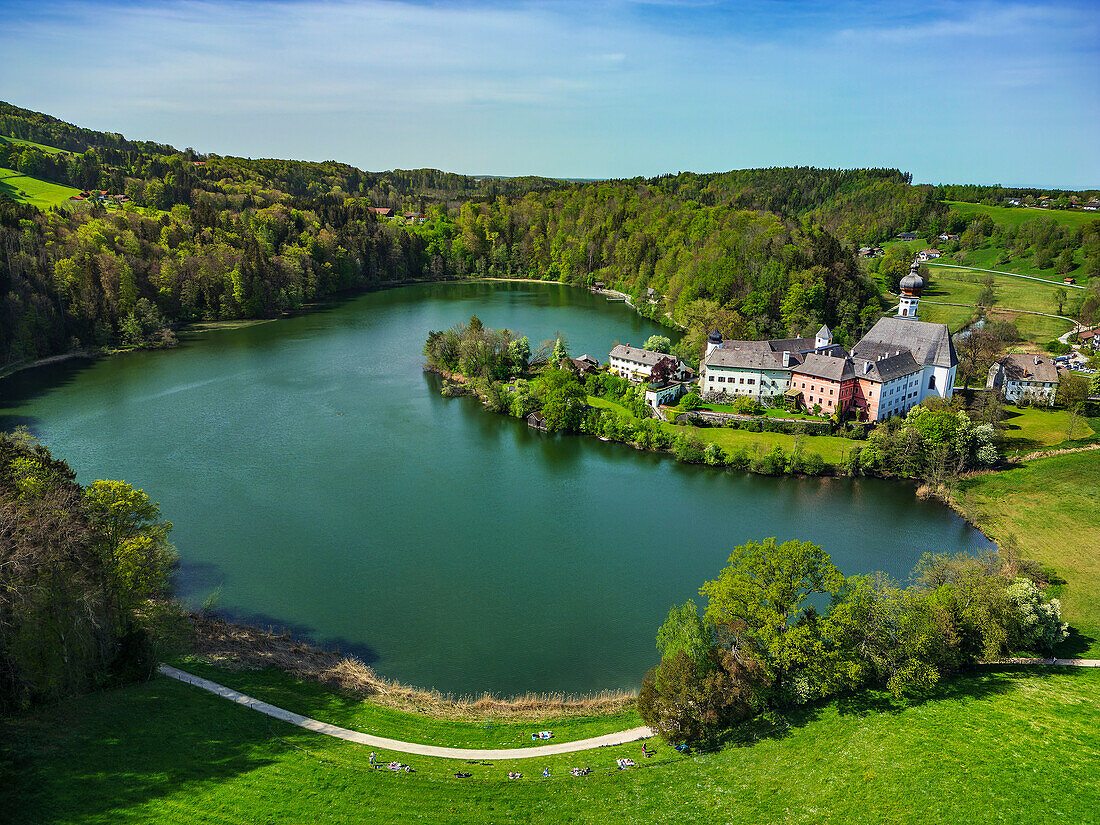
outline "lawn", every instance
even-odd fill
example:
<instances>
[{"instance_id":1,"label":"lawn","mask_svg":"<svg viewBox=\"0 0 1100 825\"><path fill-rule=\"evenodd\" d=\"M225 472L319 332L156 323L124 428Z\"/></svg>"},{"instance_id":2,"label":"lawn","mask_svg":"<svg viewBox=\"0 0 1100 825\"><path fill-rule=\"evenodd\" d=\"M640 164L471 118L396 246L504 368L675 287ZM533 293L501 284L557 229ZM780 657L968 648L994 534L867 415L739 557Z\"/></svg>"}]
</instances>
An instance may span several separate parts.
<instances>
[{"instance_id":1,"label":"lawn","mask_svg":"<svg viewBox=\"0 0 1100 825\"><path fill-rule=\"evenodd\" d=\"M1062 600L1064 617L1081 634L1067 641L1064 653L1100 657L1100 487L1100 451L1094 450L1036 459L1004 471L986 474L960 482L957 498L962 507L988 536L999 543L1011 541L1027 556L1045 564L1067 582L1055 589Z\"/></svg>"},{"instance_id":2,"label":"lawn","mask_svg":"<svg viewBox=\"0 0 1100 825\"><path fill-rule=\"evenodd\" d=\"M1067 410L1044 407L1020 407L1005 405L1005 429L1001 444L1002 452L1008 456L1060 445L1069 438L1071 423L1073 428L1072 435L1073 440L1089 439L1095 435L1089 419L1074 415Z\"/></svg>"},{"instance_id":3,"label":"lawn","mask_svg":"<svg viewBox=\"0 0 1100 825\"><path fill-rule=\"evenodd\" d=\"M705 443L716 443L728 452L736 452L745 446L752 458L765 454L778 444L789 454L794 447L797 439L801 439L804 451L818 453L827 463L838 464L843 462L856 442L841 437L805 435L799 436L785 433L753 432L744 429L724 427L702 427L675 425L661 422L659 426L674 435L690 432L694 433ZM624 415L631 415L626 409L617 403L590 395L587 402L592 406L615 410Z\"/></svg>"},{"instance_id":4,"label":"lawn","mask_svg":"<svg viewBox=\"0 0 1100 825\"><path fill-rule=\"evenodd\" d=\"M23 146L36 148L47 154L54 155L58 154L65 150L25 140L0 135L0 145L6 142ZM83 154L78 152L70 152L70 154L78 155Z\"/></svg>"},{"instance_id":5,"label":"lawn","mask_svg":"<svg viewBox=\"0 0 1100 825\"><path fill-rule=\"evenodd\" d=\"M554 742L578 740L638 727L644 723L634 710L597 715L563 714L548 714L536 724L529 721L502 721L491 714L474 721L444 718L424 712L407 712L336 693L316 683L301 682L276 669L230 671L205 664L194 657L185 657L171 664L190 673L204 677L280 707L360 732L430 745L478 748L517 748L544 745L544 741L532 740L530 734L535 730L552 729Z\"/></svg>"},{"instance_id":6,"label":"lawn","mask_svg":"<svg viewBox=\"0 0 1100 825\"><path fill-rule=\"evenodd\" d=\"M168 678L82 697L6 723L0 731L4 777L4 819L11 823L215 823L504 822L803 823L1094 822L1100 797L1094 769L1100 759L1100 671L1003 667L952 680L924 703L898 706L879 693L862 694L739 728L720 751L683 757L659 742L655 759L643 760L637 744L542 759L476 764L378 752L379 761L395 758L417 769L411 774L369 769L367 748L305 731ZM629 754L640 767L616 771L614 758ZM567 770L580 764L593 767L592 775L574 779ZM523 779L508 781L507 770L523 771Z\"/></svg>"},{"instance_id":7,"label":"lawn","mask_svg":"<svg viewBox=\"0 0 1100 825\"><path fill-rule=\"evenodd\" d=\"M1014 207L991 206L971 203L945 201L951 211L972 219L988 214L996 225L1018 226L1023 222L1037 218L1053 219L1059 224L1076 228L1100 219L1100 213L1075 210L1066 210Z\"/></svg>"},{"instance_id":8,"label":"lawn","mask_svg":"<svg viewBox=\"0 0 1100 825\"><path fill-rule=\"evenodd\" d=\"M32 205L41 209L46 209L67 203L71 196L79 194L80 190L22 175L17 171L0 167L0 192L8 195L14 200Z\"/></svg>"}]
</instances>

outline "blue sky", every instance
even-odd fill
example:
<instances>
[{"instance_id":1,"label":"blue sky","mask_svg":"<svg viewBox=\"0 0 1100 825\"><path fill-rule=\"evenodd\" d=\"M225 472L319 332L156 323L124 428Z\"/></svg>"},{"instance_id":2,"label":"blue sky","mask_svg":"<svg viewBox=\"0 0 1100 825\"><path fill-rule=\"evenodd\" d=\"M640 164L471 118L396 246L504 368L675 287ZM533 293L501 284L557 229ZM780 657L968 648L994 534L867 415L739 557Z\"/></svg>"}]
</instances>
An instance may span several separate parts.
<instances>
[{"instance_id":1,"label":"blue sky","mask_svg":"<svg viewBox=\"0 0 1100 825\"><path fill-rule=\"evenodd\" d=\"M91 127L223 154L342 160L366 169L433 167L470 173L613 177L779 165L900 167L922 182L972 182L1074 188L1100 187L1100 2L823 3L798 0L423 3L331 0L163 0L109 3L0 0L0 99Z\"/></svg>"}]
</instances>

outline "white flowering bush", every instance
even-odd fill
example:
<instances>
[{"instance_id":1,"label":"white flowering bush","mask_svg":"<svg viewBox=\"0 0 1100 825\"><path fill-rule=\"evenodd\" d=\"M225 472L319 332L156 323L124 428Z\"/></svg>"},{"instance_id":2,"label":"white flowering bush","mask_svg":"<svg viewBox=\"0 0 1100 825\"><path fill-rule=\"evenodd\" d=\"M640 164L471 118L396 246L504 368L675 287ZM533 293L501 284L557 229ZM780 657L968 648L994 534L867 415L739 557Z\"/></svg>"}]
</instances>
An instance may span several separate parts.
<instances>
[{"instance_id":1,"label":"white flowering bush","mask_svg":"<svg viewBox=\"0 0 1100 825\"><path fill-rule=\"evenodd\" d=\"M1017 607L1017 614L1012 631L1011 645L1015 648L1049 652L1060 642L1068 636L1068 625L1060 619L1060 602L1056 598L1044 603L1040 590L1030 579L1017 577L1006 591L1010 599Z\"/></svg>"}]
</instances>

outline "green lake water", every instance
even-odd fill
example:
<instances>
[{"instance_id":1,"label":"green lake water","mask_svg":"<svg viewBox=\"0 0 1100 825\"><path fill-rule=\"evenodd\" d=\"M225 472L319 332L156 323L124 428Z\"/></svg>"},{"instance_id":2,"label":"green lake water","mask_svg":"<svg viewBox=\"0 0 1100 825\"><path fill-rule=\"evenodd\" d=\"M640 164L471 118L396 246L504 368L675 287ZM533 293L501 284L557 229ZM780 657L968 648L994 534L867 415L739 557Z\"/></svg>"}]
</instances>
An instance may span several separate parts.
<instances>
[{"instance_id":1,"label":"green lake water","mask_svg":"<svg viewBox=\"0 0 1100 825\"><path fill-rule=\"evenodd\" d=\"M696 597L699 584L715 575L737 543L770 536L809 539L824 546L845 573L881 570L903 579L924 550L971 550L989 543L947 507L916 499L910 485L873 480L767 478L697 467L590 438L540 435L521 422L485 412L473 399L442 399L436 378L422 372L421 346L429 330L449 327L475 313L489 326L514 328L536 343L562 331L574 356L586 351L603 359L616 342L639 344L660 328L625 307L565 286L528 283L414 285L370 293L291 319L192 336L177 350L127 354L91 363L66 362L0 379L0 430L24 423L78 471L80 481L121 478L148 491L172 522L181 564L176 579L179 596L194 606L219 587L219 611L356 652L387 677L453 692L585 691L636 686L656 657L654 634L671 604Z\"/></svg>"}]
</instances>

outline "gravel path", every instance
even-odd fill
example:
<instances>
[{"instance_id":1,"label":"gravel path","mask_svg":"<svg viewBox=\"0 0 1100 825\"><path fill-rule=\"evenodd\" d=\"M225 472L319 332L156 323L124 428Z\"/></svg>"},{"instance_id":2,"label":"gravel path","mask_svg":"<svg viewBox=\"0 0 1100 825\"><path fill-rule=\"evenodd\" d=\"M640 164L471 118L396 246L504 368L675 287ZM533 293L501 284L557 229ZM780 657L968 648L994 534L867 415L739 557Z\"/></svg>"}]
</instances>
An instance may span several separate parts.
<instances>
[{"instance_id":1,"label":"gravel path","mask_svg":"<svg viewBox=\"0 0 1100 825\"><path fill-rule=\"evenodd\" d=\"M393 751L440 758L492 760L542 757L628 743L653 736L653 731L646 726L586 739L521 748L487 749L453 748L406 742L354 731L297 714L274 706L209 680L185 672L167 665L160 665L157 671L166 676L193 685L267 715L312 731L368 746Z\"/></svg>"}]
</instances>

